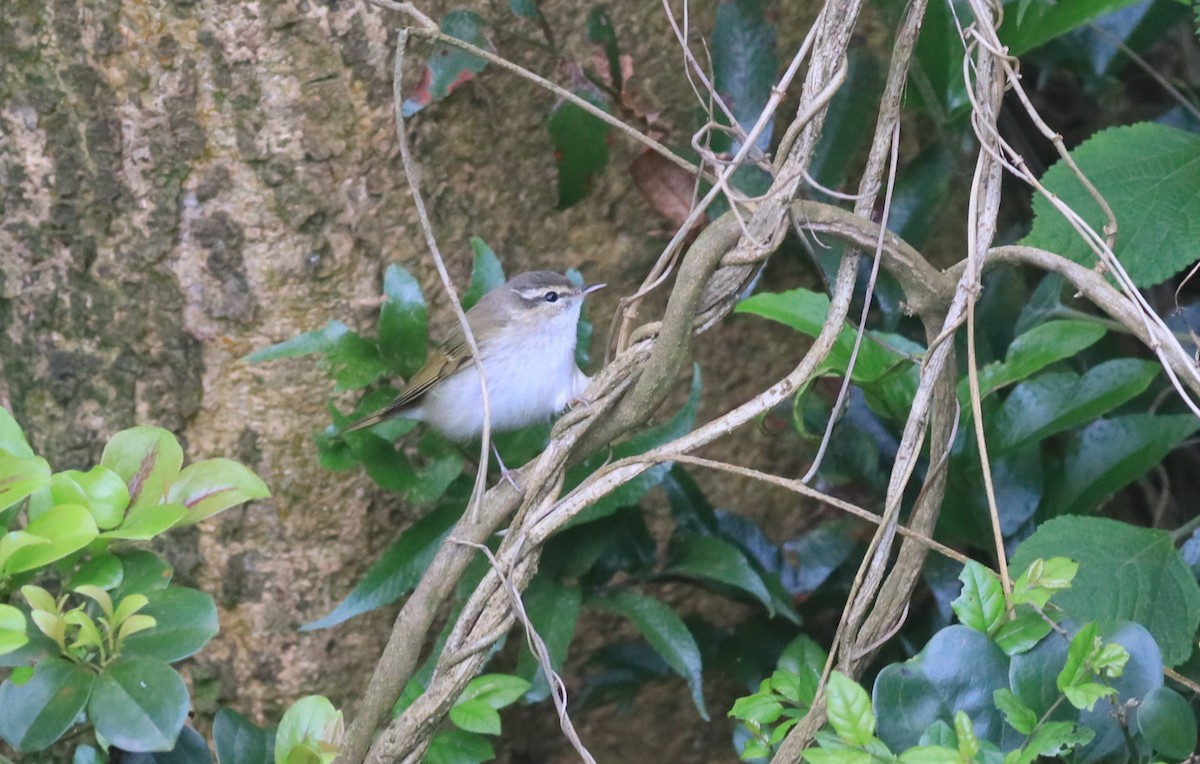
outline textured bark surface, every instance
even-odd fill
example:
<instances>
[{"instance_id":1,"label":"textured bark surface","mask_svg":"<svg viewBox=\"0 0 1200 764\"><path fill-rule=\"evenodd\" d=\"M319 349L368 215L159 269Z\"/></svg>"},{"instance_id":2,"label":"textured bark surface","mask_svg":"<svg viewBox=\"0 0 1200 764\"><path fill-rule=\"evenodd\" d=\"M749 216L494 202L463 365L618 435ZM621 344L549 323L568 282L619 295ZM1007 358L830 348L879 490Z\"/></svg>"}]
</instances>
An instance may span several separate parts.
<instances>
[{"instance_id":1,"label":"textured bark surface","mask_svg":"<svg viewBox=\"0 0 1200 764\"><path fill-rule=\"evenodd\" d=\"M331 473L317 466L311 433L327 423L328 378L307 358L249 367L241 356L337 319L370 327L383 266L396 260L414 272L426 287L436 322L446 316L400 169L391 119L392 30L403 20L356 2L129 2L125 0L8 0L0 23L0 403L12 409L34 445L58 470L91 465L112 433L135 424L160 424L182 437L189 460L224 454L251 465L271 486L273 499L230 511L192 531L172 534L166 551L182 581L213 593L221 609L221 635L186 666L201 715L225 704L269 722L300 694L320 692L351 708L387 634L391 612L374 613L340 629L302 634L295 627L328 612L405 523L409 509L378 492L361 472ZM480 235L496 248L510 273L537 267L580 267L588 277L615 285L592 306L602 335L615 299L656 257L662 224L633 188L624 169L639 150L619 141L592 198L572 211L555 213L554 163L543 121L554 97L502 72L490 71L416 119L413 129L436 230L459 284L470 267L468 235ZM608 9L637 67L636 84L647 110L660 111L686 141L693 100L659 4L627 0ZM706 365L717 364L704 405L708 414L729 408L797 359L802 349L787 331L736 321L698 351ZM495 34L501 51L540 72L554 74L556 60L520 39L534 34L499 5L479 9L500 22ZM585 10L566 1L542 6L581 61L592 55L583 37ZM796 502L776 492L747 498L737 486L715 486L715 500L759 514ZM751 433L737 448L744 461L796 458L778 441ZM786 344L786 353L754 353L765 342ZM437 18L450 4L430 4L423 8ZM786 37L803 27L780 23Z\"/></svg>"}]
</instances>

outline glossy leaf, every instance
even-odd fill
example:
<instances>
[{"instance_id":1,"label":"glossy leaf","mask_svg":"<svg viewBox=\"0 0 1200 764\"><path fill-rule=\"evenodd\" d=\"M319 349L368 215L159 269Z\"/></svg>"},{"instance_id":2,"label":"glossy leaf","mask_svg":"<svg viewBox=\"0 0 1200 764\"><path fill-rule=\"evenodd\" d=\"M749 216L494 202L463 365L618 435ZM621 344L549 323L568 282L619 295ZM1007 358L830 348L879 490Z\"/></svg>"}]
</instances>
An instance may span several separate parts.
<instances>
[{"instance_id":1,"label":"glossy leaf","mask_svg":"<svg viewBox=\"0 0 1200 764\"><path fill-rule=\"evenodd\" d=\"M582 600L582 592L579 587L563 585L545 576L538 575L522 595L527 616L546 645L552 668L560 671L574 635ZM527 647L522 647L515 674L530 680L530 689L524 694L527 702L539 702L549 697L550 688L542 669Z\"/></svg>"},{"instance_id":2,"label":"glossy leaf","mask_svg":"<svg viewBox=\"0 0 1200 764\"><path fill-rule=\"evenodd\" d=\"M1200 136L1147 121L1136 125L1110 128L1097 133L1070 152L1073 159L1113 209L1119 228L1114 254L1138 287L1151 287L1192 264L1197 258L1197 242L1200 236ZM1067 222L1041 195L1034 198L1035 219L1031 233L1022 243L1049 250L1089 267L1096 265L1096 256ZM1106 221L1098 205L1062 160L1046 171L1041 182L1086 220L1099 233ZM1089 0L1076 0L1071 7L1087 5Z\"/></svg>"},{"instance_id":3,"label":"glossy leaf","mask_svg":"<svg viewBox=\"0 0 1200 764\"><path fill-rule=\"evenodd\" d=\"M748 133L758 119L770 97L778 66L775 51L775 29L765 15L767 3L762 0L737 0L718 4L711 40L712 61L714 85L744 133ZM719 138L719 132L713 139L713 150L736 152L740 144ZM772 127L770 122L755 144L760 151L767 151L771 143ZM723 114L718 111L717 122L728 124Z\"/></svg>"},{"instance_id":4,"label":"glossy leaf","mask_svg":"<svg viewBox=\"0 0 1200 764\"><path fill-rule=\"evenodd\" d=\"M91 585L106 590L113 589L120 585L124 577L124 570L120 560L115 555L108 553L101 553L84 562L69 579L67 588L73 589L81 585Z\"/></svg>"},{"instance_id":5,"label":"glossy leaf","mask_svg":"<svg viewBox=\"0 0 1200 764\"><path fill-rule=\"evenodd\" d=\"M438 733L433 739L423 759L423 764L479 764L495 759L495 752L485 737L477 734L455 729L450 729Z\"/></svg>"},{"instance_id":6,"label":"glossy leaf","mask_svg":"<svg viewBox=\"0 0 1200 764\"><path fill-rule=\"evenodd\" d=\"M233 506L255 499L268 497L270 492L265 483L247 467L230 459L215 458L191 464L183 470L172 484L167 497L168 502L181 504L188 510L181 524L187 525L194 524Z\"/></svg>"},{"instance_id":7,"label":"glossy leaf","mask_svg":"<svg viewBox=\"0 0 1200 764\"><path fill-rule=\"evenodd\" d=\"M473 262L469 289L463 294L462 303L464 308L468 309L478 302L483 295L504 283L505 275L499 260L492 248L480 237L472 236L469 240L473 253Z\"/></svg>"},{"instance_id":8,"label":"glossy leaf","mask_svg":"<svg viewBox=\"0 0 1200 764\"><path fill-rule=\"evenodd\" d=\"M379 315L377 335L382 358L400 375L407 378L419 370L424 363L427 355L427 316L425 300L418 282L408 271L393 263L388 266L385 272L383 285L385 298Z\"/></svg>"},{"instance_id":9,"label":"glossy leaf","mask_svg":"<svg viewBox=\"0 0 1200 764\"><path fill-rule=\"evenodd\" d=\"M212 755L205 740L196 730L188 726L184 726L173 748L168 751L132 753L123 752L120 759L121 764L212 764Z\"/></svg>"},{"instance_id":10,"label":"glossy leaf","mask_svg":"<svg viewBox=\"0 0 1200 764\"><path fill-rule=\"evenodd\" d=\"M1135 3L1138 0L1060 0L1054 3L1022 3L1021 12L1006 13L998 34L1001 42L1007 46L1011 55L1017 56L1076 29L1083 27L1110 13Z\"/></svg>"},{"instance_id":11,"label":"glossy leaf","mask_svg":"<svg viewBox=\"0 0 1200 764\"><path fill-rule=\"evenodd\" d=\"M773 617L775 613L771 595L762 578L737 547L720 537L708 535L685 535L672 542L673 559L664 572L697 580L718 583L744 592L760 602Z\"/></svg>"},{"instance_id":12,"label":"glossy leaf","mask_svg":"<svg viewBox=\"0 0 1200 764\"><path fill-rule=\"evenodd\" d=\"M24 499L37 490L50 485L51 479L51 471L47 461L39 457L19 457L0 451L0 509L6 508Z\"/></svg>"},{"instance_id":13,"label":"glossy leaf","mask_svg":"<svg viewBox=\"0 0 1200 764\"><path fill-rule=\"evenodd\" d=\"M25 752L41 751L50 746L70 728L76 717L88 702L96 677L86 668L59 657L41 660L35 668L31 680L17 687L10 678L0 685L0 736L16 749Z\"/></svg>"},{"instance_id":14,"label":"glossy leaf","mask_svg":"<svg viewBox=\"0 0 1200 764\"><path fill-rule=\"evenodd\" d=\"M457 703L450 711L449 715L451 722L464 731L482 734L499 735L501 731L501 720L497 711L488 704L478 700L470 700Z\"/></svg>"},{"instance_id":15,"label":"glossy leaf","mask_svg":"<svg viewBox=\"0 0 1200 764\"><path fill-rule=\"evenodd\" d=\"M78 505L58 505L52 507L27 525L25 532L29 535L46 539L49 543L23 546L12 553L2 567L4 574L9 575L35 569L60 559L84 547L97 537L98 530L92 516L85 507Z\"/></svg>"},{"instance_id":16,"label":"glossy leaf","mask_svg":"<svg viewBox=\"0 0 1200 764\"><path fill-rule=\"evenodd\" d=\"M130 494L123 478L113 471L100 464L87 472L71 470L61 474L69 479L82 490L86 504L100 529L106 530L119 525L130 502Z\"/></svg>"},{"instance_id":17,"label":"glossy leaf","mask_svg":"<svg viewBox=\"0 0 1200 764\"><path fill-rule=\"evenodd\" d=\"M5 452L9 455L21 459L33 458L35 455L28 443L21 428L7 407L0 406L0 452ZM0 502L0 507L7 506Z\"/></svg>"},{"instance_id":18,"label":"glossy leaf","mask_svg":"<svg viewBox=\"0 0 1200 764\"><path fill-rule=\"evenodd\" d=\"M135 508L147 504L158 504L165 494L167 488L179 473L183 459L183 451L174 435L165 429L155 427L139 426L119 432L107 443L101 458L101 465L113 471L125 481L130 495L131 507Z\"/></svg>"},{"instance_id":19,"label":"glossy leaf","mask_svg":"<svg viewBox=\"0 0 1200 764\"><path fill-rule=\"evenodd\" d=\"M841 739L849 745L858 746L865 746L875 734L875 718L867 692L857 682L838 671L834 671L830 676L826 692L827 711L830 724Z\"/></svg>"},{"instance_id":20,"label":"glossy leaf","mask_svg":"<svg viewBox=\"0 0 1200 764\"><path fill-rule=\"evenodd\" d=\"M415 114L431 102L443 99L463 84L471 80L486 67L486 61L451 45L437 44L430 54L421 82L403 103L403 117L408 118ZM490 51L492 47L485 36L486 23L480 15L470 10L457 9L449 12L442 18L441 29L443 33Z\"/></svg>"},{"instance_id":21,"label":"glossy leaf","mask_svg":"<svg viewBox=\"0 0 1200 764\"><path fill-rule=\"evenodd\" d=\"M213 724L213 740L219 764L265 764L273 761L274 730L259 728L239 713L229 708L221 708L216 713Z\"/></svg>"},{"instance_id":22,"label":"glossy leaf","mask_svg":"<svg viewBox=\"0 0 1200 764\"><path fill-rule=\"evenodd\" d=\"M1088 513L1117 491L1141 477L1200 427L1200 420L1190 414L1176 415L1133 414L1114 418L1097 420L1068 438L1061 479L1054 481L1056 489L1046 500L1050 515Z\"/></svg>"},{"instance_id":23,"label":"glossy leaf","mask_svg":"<svg viewBox=\"0 0 1200 764\"><path fill-rule=\"evenodd\" d=\"M1185 759L1197 750L1197 722L1188 701L1177 692L1167 687L1159 687L1149 693L1143 700L1137 711L1137 726L1142 735L1158 754L1170 759Z\"/></svg>"},{"instance_id":24,"label":"glossy leaf","mask_svg":"<svg viewBox=\"0 0 1200 764\"><path fill-rule=\"evenodd\" d=\"M606 168L608 160L608 125L572 102L562 101L554 109L549 117L548 128L554 146L558 175L558 196L557 209L562 210L571 207L584 199L591 188L593 179ZM607 111L607 104L589 88L575 88L575 94L594 105Z\"/></svg>"},{"instance_id":25,"label":"glossy leaf","mask_svg":"<svg viewBox=\"0 0 1200 764\"><path fill-rule=\"evenodd\" d=\"M167 503L163 504L143 505L129 511L119 527L100 534L101 538L135 541L143 541L152 539L180 523L187 515L188 509L179 503Z\"/></svg>"},{"instance_id":26,"label":"glossy leaf","mask_svg":"<svg viewBox=\"0 0 1200 764\"><path fill-rule=\"evenodd\" d=\"M630 620L673 671L686 679L691 690L693 701L702 718L708 719L703 696L701 656L696 641L681 619L670 608L658 601L629 590L619 590L591 600L589 604L622 615Z\"/></svg>"},{"instance_id":27,"label":"glossy leaf","mask_svg":"<svg viewBox=\"0 0 1200 764\"><path fill-rule=\"evenodd\" d=\"M1054 602L1079 624L1094 620L1103 626L1121 620L1135 621L1148 629L1161 649L1164 663L1175 666L1188 658L1192 649L1192 639L1200 625L1200 587L1174 547L1169 532L1142 528L1103 518L1062 517L1042 524L1035 533L1018 547L1012 559L1012 568L1021 569L1038 557L1065 556L1077 561L1079 569L1070 589L1055 595Z\"/></svg>"},{"instance_id":28,"label":"glossy leaf","mask_svg":"<svg viewBox=\"0 0 1200 764\"><path fill-rule=\"evenodd\" d=\"M332 352L338 341L352 331L341 321L331 321L322 329L303 333L291 339L248 354L243 360L252 363L259 363L286 358L320 353L325 354Z\"/></svg>"},{"instance_id":29,"label":"glossy leaf","mask_svg":"<svg viewBox=\"0 0 1200 764\"><path fill-rule=\"evenodd\" d=\"M1006 399L992 426L994 443L993 454L1000 455L1105 415L1143 392L1160 372L1159 364L1138 359L1122 358L1104 362L1091 369L1081 377L1071 372L1055 372L1042 374L1015 387Z\"/></svg>"},{"instance_id":30,"label":"glossy leaf","mask_svg":"<svg viewBox=\"0 0 1200 764\"><path fill-rule=\"evenodd\" d=\"M30 640L26 634L27 625L23 613L17 608L10 605L0 604L0 654L10 653L27 644Z\"/></svg>"},{"instance_id":31,"label":"glossy leaf","mask_svg":"<svg viewBox=\"0 0 1200 764\"><path fill-rule=\"evenodd\" d=\"M326 617L303 625L300 630L305 631L331 627L362 613L390 604L411 590L430 563L442 541L462 512L462 507L447 503L430 513L401 534L399 538L388 547L350 594Z\"/></svg>"},{"instance_id":32,"label":"glossy leaf","mask_svg":"<svg viewBox=\"0 0 1200 764\"><path fill-rule=\"evenodd\" d=\"M961 595L950 604L963 625L990 635L998 628L1005 618L1005 603L1003 591L998 576L984 566L972 560L967 563L959 577L963 584Z\"/></svg>"},{"instance_id":33,"label":"glossy leaf","mask_svg":"<svg viewBox=\"0 0 1200 764\"><path fill-rule=\"evenodd\" d=\"M325 697L313 695L304 697L293 703L287 710L281 720L276 734L274 746L274 764L290 764L290 755L293 749L302 746L308 746L319 750L335 746L340 733L342 715Z\"/></svg>"},{"instance_id":34,"label":"glossy leaf","mask_svg":"<svg viewBox=\"0 0 1200 764\"><path fill-rule=\"evenodd\" d=\"M148 594L148 604L138 612L155 620L154 627L129 636L123 641L122 654L154 659L169 663L181 660L198 652L219 630L216 606L211 596L199 590L180 587L171 587Z\"/></svg>"},{"instance_id":35,"label":"glossy leaf","mask_svg":"<svg viewBox=\"0 0 1200 764\"><path fill-rule=\"evenodd\" d=\"M166 587L170 584L173 574L173 569L170 565L153 553L143 550L125 550L117 554L124 570L124 577L114 596L122 597L130 593L139 593L146 594Z\"/></svg>"},{"instance_id":36,"label":"glossy leaf","mask_svg":"<svg viewBox=\"0 0 1200 764\"><path fill-rule=\"evenodd\" d=\"M88 714L97 731L113 745L132 752L168 751L173 748L188 713L189 703L187 688L179 674L166 664L155 660L122 656L112 663L98 677L88 705Z\"/></svg>"},{"instance_id":37,"label":"glossy leaf","mask_svg":"<svg viewBox=\"0 0 1200 764\"><path fill-rule=\"evenodd\" d=\"M991 393L1008 385L1025 379L1052 363L1074 356L1099 340L1107 332L1103 327L1091 322L1072 320L1058 320L1040 324L1015 338L1009 348L1004 362L992 363L979 369L980 394L985 397ZM959 383L958 392L961 401L969 400L968 382L965 378Z\"/></svg>"},{"instance_id":38,"label":"glossy leaf","mask_svg":"<svg viewBox=\"0 0 1200 764\"><path fill-rule=\"evenodd\" d=\"M486 704L493 709L499 709L509 706L526 693L530 688L530 683L520 677L504 674L487 674L475 678L465 687L460 697L459 702L477 700Z\"/></svg>"},{"instance_id":39,"label":"glossy leaf","mask_svg":"<svg viewBox=\"0 0 1200 764\"><path fill-rule=\"evenodd\" d=\"M1007 655L1011 656L1030 649L1049 634L1052 629L1052 622L1047 615L1043 615L1026 606L1018 609L1017 616L1012 620L1004 620L995 631L993 638L996 643Z\"/></svg>"}]
</instances>

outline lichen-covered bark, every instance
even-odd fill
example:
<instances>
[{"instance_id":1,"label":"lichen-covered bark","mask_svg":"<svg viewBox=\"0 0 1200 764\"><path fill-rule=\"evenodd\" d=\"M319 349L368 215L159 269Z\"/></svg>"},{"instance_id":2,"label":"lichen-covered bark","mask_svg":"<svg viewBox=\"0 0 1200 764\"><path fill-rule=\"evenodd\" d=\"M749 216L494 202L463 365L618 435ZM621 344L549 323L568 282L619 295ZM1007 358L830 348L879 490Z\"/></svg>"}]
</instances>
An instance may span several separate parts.
<instances>
[{"instance_id":1,"label":"lichen-covered bark","mask_svg":"<svg viewBox=\"0 0 1200 764\"><path fill-rule=\"evenodd\" d=\"M351 707L387 635L390 612L373 614L337 630L300 634L296 626L327 613L404 524L410 510L376 491L361 472L331 473L317 466L311 434L325 424L329 380L305 358L251 367L240 360L246 353L338 319L369 327L382 269L389 261L404 264L425 283L437 319L447 315L421 240L397 157L391 115L392 30L404 20L359 2L183 0L6 0L0 26L0 402L13 410L34 444L58 470L93 464L110 434L135 424L159 424L180 435L192 460L221 454L249 463L271 486L273 499L230 511L192 531L172 536L167 550L181 578L214 594L221 609L221 635L186 667L202 714L224 703L268 722L301 693L318 692ZM651 263L662 241L649 234L664 227L630 185L623 168L639 149L614 142L611 165L587 203L555 214L554 164L543 122L554 97L501 72L490 71L414 120L414 138L438 235L459 283L470 267L468 235L481 235L498 250L509 271L573 265L614 286L592 306L602 330L617 298ZM676 143L686 142L693 103L659 5L627 0L609 5L647 108L677 126ZM728 408L795 359L782 354L747 362L763 330L794 343L782 330L740 325L699 352L725 367L705 400L709 411ZM532 68L553 75L559 62L521 39L537 35L498 4L478 4L497 23L497 47ZM583 35L586 9L565 0L542 5L579 59L591 57ZM752 502L757 513L790 499L772 496ZM422 5L436 18L452 3ZM760 450L779 446L760 437ZM737 505L731 488L722 503Z\"/></svg>"}]
</instances>

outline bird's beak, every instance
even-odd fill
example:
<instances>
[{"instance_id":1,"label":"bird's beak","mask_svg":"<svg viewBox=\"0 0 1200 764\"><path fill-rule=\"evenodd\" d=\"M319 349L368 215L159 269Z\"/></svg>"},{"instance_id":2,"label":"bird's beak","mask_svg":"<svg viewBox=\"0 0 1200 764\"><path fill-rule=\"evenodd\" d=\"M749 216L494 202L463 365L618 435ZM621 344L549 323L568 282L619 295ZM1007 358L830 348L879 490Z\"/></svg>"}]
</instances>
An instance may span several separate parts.
<instances>
[{"instance_id":1,"label":"bird's beak","mask_svg":"<svg viewBox=\"0 0 1200 764\"><path fill-rule=\"evenodd\" d=\"M593 292L600 290L607 285L603 283L595 284L587 287L582 291L581 295L585 296Z\"/></svg>"}]
</instances>

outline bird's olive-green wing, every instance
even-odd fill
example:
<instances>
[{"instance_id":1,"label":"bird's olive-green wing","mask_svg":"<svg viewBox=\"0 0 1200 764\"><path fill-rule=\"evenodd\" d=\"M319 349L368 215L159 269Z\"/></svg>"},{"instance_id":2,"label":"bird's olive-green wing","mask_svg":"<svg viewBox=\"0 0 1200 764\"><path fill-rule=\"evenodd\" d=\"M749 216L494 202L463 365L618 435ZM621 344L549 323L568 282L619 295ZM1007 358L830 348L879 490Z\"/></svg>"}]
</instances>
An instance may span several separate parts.
<instances>
[{"instance_id":1,"label":"bird's olive-green wing","mask_svg":"<svg viewBox=\"0 0 1200 764\"><path fill-rule=\"evenodd\" d=\"M433 385L473 363L469 348L460 331L456 331L452 337L430 353L423 367L412 376L398 396L388 406L357 421L346 428L346 432L365 429L396 415L419 400Z\"/></svg>"}]
</instances>

